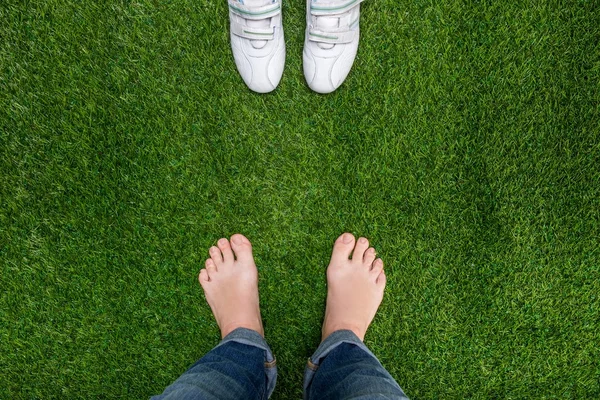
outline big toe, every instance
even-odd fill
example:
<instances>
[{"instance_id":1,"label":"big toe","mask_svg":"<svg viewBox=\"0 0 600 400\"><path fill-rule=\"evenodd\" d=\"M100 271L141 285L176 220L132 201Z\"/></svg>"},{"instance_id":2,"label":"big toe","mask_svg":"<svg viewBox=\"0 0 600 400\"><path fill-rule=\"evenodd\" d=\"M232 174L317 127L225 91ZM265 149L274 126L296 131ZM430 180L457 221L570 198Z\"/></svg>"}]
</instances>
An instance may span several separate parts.
<instances>
[{"instance_id":1,"label":"big toe","mask_svg":"<svg viewBox=\"0 0 600 400\"><path fill-rule=\"evenodd\" d=\"M240 234L234 234L231 238L231 245L234 252L237 260L244 263L249 262L253 262L252 250L252 246L250 242L244 235Z\"/></svg>"},{"instance_id":2,"label":"big toe","mask_svg":"<svg viewBox=\"0 0 600 400\"><path fill-rule=\"evenodd\" d=\"M344 233L335 241L332 254L331 260L331 264L339 264L337 263L347 262L354 248L355 242L355 237L350 233Z\"/></svg>"}]
</instances>

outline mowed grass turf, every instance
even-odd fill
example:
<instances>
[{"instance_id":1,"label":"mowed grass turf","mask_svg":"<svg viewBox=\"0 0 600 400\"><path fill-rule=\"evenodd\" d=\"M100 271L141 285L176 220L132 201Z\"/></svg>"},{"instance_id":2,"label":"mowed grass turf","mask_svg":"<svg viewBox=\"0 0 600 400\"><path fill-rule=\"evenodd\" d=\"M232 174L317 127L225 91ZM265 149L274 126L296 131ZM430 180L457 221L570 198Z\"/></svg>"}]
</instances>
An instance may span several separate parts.
<instances>
[{"instance_id":1,"label":"mowed grass turf","mask_svg":"<svg viewBox=\"0 0 600 400\"><path fill-rule=\"evenodd\" d=\"M362 5L360 50L352 71L341 89L326 97L311 92L304 83L301 60L305 3L284 1L284 22L288 55L283 81L274 93L262 96L248 91L237 73L229 46L226 1L2 1L0 8L0 398L145 398L162 390L219 341L219 332L196 279L210 246L219 238L241 231L254 243L266 336L278 359L279 378L273 399L300 399L304 363L319 342L326 290L325 270L333 241L344 230L368 237L385 262L388 279L385 299L365 341L411 398L600 398L600 93L600 5L595 1L368 1Z\"/></svg>"}]
</instances>

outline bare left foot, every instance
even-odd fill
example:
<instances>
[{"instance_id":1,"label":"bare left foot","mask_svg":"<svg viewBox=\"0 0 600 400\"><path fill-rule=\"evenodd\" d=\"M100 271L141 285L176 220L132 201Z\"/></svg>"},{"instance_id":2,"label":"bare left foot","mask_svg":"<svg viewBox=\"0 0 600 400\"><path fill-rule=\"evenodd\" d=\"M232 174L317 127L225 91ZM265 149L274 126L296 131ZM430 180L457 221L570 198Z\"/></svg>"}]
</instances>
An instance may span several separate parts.
<instances>
[{"instance_id":1,"label":"bare left foot","mask_svg":"<svg viewBox=\"0 0 600 400\"><path fill-rule=\"evenodd\" d=\"M252 247L250 242L244 235L236 234L231 237L231 242L224 238L218 240L218 247L214 246L209 249L210 258L206 260L205 268L200 271L199 280L220 329L222 339L234 330L241 327L254 330L264 337L264 333L259 305L258 284L258 272L252 256Z\"/></svg>"}]
</instances>

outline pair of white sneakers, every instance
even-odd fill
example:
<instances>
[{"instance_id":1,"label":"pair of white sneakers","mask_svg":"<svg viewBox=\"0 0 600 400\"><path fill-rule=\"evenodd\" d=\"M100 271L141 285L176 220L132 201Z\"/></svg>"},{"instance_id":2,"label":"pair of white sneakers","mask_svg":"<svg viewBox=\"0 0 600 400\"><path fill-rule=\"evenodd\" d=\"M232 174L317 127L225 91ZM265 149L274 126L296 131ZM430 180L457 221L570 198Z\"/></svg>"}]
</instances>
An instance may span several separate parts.
<instances>
[{"instance_id":1,"label":"pair of white sneakers","mask_svg":"<svg viewBox=\"0 0 600 400\"><path fill-rule=\"evenodd\" d=\"M359 27L360 3L364 0L307 0L306 27L303 55L303 67L306 80L311 89L319 93L331 93L343 83L351 68L357 52L359 40ZM229 6L231 44L237 69L248 87L255 92L264 93L273 91L279 83L283 72L286 55L282 22L282 0L228 0Z\"/></svg>"}]
</instances>

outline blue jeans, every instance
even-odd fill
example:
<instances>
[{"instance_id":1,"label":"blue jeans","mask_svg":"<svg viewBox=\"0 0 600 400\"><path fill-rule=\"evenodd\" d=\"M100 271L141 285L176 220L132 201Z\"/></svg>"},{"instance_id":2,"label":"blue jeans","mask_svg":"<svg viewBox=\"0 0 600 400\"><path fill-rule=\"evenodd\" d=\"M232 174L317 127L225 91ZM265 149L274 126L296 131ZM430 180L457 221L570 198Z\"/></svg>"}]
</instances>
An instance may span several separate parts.
<instances>
[{"instance_id":1,"label":"blue jeans","mask_svg":"<svg viewBox=\"0 0 600 400\"><path fill-rule=\"evenodd\" d=\"M217 346L192 366L160 395L152 397L151 400L170 400L174 399L191 400L264 400L270 397L275 387L277 370L274 356L264 339L254 331L243 328L238 328L225 337ZM376 358L353 332L345 330L335 332L325 339L308 361L304 377L304 400L389 399L408 399L400 387Z\"/></svg>"}]
</instances>

